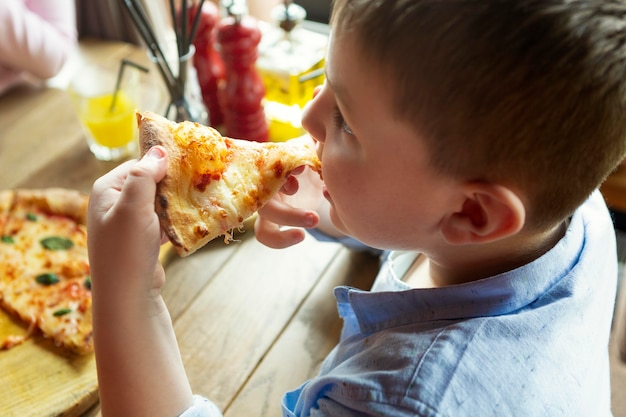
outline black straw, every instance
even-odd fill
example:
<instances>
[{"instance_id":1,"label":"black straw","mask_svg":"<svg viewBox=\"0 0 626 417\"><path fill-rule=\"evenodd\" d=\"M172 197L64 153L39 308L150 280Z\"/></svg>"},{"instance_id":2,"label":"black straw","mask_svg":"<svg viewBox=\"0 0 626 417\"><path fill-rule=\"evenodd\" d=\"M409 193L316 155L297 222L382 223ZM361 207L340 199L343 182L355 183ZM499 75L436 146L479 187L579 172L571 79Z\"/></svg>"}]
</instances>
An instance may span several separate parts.
<instances>
[{"instance_id":1,"label":"black straw","mask_svg":"<svg viewBox=\"0 0 626 417\"><path fill-rule=\"evenodd\" d=\"M188 60L191 58L191 47L199 26L200 12L205 0L199 0L199 6L192 22L188 22L189 5L188 0L182 0L180 14L178 16L175 0L169 0L169 6L172 19L172 23L176 39L178 55L178 74L175 76L157 39L146 14L138 0L124 0L123 4L125 5L138 31L155 60L158 68L170 94L172 104L184 99Z\"/></svg>"},{"instance_id":2,"label":"black straw","mask_svg":"<svg viewBox=\"0 0 626 417\"><path fill-rule=\"evenodd\" d=\"M198 7L196 9L196 14L193 21L191 31L188 40L188 45L192 45L195 39L199 25L200 16L201 14L201 10L205 1L206 0L200 0L199 3Z\"/></svg>"},{"instance_id":3,"label":"black straw","mask_svg":"<svg viewBox=\"0 0 626 417\"><path fill-rule=\"evenodd\" d=\"M155 59L159 70L171 95L176 96L182 95L175 78L160 47L143 10L136 0L124 0L124 4L130 13L131 17L144 41Z\"/></svg>"},{"instance_id":4,"label":"black straw","mask_svg":"<svg viewBox=\"0 0 626 417\"><path fill-rule=\"evenodd\" d=\"M172 22L172 26L174 30L177 45L177 49L179 56L181 55L182 47L180 43L181 36L180 36L179 32L178 21L179 21L176 10L175 1L173 0L169 0L170 11L171 15Z\"/></svg>"},{"instance_id":5,"label":"black straw","mask_svg":"<svg viewBox=\"0 0 626 417\"><path fill-rule=\"evenodd\" d=\"M178 27L176 32L177 36L178 49L179 53L178 68L178 84L184 88L185 83L186 79L185 77L187 69L186 64L181 58L186 55L186 49L185 45L186 33L187 7L187 0L181 0L181 7L180 18L176 20L180 26Z\"/></svg>"},{"instance_id":6,"label":"black straw","mask_svg":"<svg viewBox=\"0 0 626 417\"><path fill-rule=\"evenodd\" d=\"M116 82L112 99L110 107L108 112L113 112L117 99L123 77L124 70L127 65L135 68L145 73L149 72L149 69L142 66L131 61L127 59L122 59L118 72Z\"/></svg>"},{"instance_id":7,"label":"black straw","mask_svg":"<svg viewBox=\"0 0 626 417\"><path fill-rule=\"evenodd\" d=\"M187 31L188 9L188 4L187 0L182 0L181 9L182 7L181 17L181 28L180 32L181 36L181 42L182 48L179 55L181 57L187 54L188 50L187 39Z\"/></svg>"}]
</instances>

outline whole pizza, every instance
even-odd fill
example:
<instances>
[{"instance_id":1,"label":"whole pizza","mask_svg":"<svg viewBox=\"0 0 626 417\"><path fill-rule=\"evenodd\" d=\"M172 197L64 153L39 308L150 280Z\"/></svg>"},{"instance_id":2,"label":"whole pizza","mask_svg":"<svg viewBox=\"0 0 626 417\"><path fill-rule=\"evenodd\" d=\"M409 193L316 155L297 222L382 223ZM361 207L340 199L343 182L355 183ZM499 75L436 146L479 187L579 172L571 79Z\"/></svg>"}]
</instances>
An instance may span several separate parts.
<instances>
[{"instance_id":1,"label":"whole pizza","mask_svg":"<svg viewBox=\"0 0 626 417\"><path fill-rule=\"evenodd\" d=\"M29 332L25 335L10 335L0 341L0 348L7 349L22 343L33 332L38 331L58 345L80 354L93 352L90 273L87 252L86 216L88 196L78 191L54 188L41 190L30 190L24 189L0 191L0 307L29 324Z\"/></svg>"}]
</instances>

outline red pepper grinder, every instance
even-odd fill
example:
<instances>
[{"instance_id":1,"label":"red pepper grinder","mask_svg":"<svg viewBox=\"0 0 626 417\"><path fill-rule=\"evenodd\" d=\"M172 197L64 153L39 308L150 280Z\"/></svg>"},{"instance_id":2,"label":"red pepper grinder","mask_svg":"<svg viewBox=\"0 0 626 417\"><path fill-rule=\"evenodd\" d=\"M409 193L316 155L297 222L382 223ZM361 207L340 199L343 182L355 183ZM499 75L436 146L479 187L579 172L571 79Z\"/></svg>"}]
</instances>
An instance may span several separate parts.
<instances>
[{"instance_id":1,"label":"red pepper grinder","mask_svg":"<svg viewBox=\"0 0 626 417\"><path fill-rule=\"evenodd\" d=\"M219 12L217 7L214 3L210 2L203 2L200 12L196 35L194 39L193 44L196 49L193 62L196 69L199 84L202 95L202 98L209 113L209 124L214 127L219 128L224 122L223 114L218 99L218 83L225 78L225 68L221 56L215 48L215 31L219 18ZM189 22L192 23L195 17L199 7L198 3L194 3L189 10Z\"/></svg>"},{"instance_id":2,"label":"red pepper grinder","mask_svg":"<svg viewBox=\"0 0 626 417\"><path fill-rule=\"evenodd\" d=\"M265 93L265 88L262 80L255 66L258 55L258 48L261 38L261 33L256 19L246 14L244 9L234 2L227 9L229 15L222 19L218 25L217 34L217 40L222 58L226 68L226 78L218 85L218 91L221 108L224 114L224 122L225 134L230 137L265 142L269 140L268 127L262 103Z\"/></svg>"}]
</instances>

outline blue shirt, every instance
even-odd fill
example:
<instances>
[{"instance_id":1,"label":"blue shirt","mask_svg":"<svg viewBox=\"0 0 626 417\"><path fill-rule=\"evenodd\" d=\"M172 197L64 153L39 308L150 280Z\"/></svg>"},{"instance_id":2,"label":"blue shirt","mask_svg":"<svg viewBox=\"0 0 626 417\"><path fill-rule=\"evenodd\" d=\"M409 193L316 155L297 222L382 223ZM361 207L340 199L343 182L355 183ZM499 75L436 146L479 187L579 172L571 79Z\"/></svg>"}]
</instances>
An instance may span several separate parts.
<instances>
[{"instance_id":1,"label":"blue shirt","mask_svg":"<svg viewBox=\"0 0 626 417\"><path fill-rule=\"evenodd\" d=\"M383 266L371 292L338 286L335 295L344 324L341 340L324 362L318 375L284 396L282 405L284 417L359 416L433 416L598 417L611 416L608 353L608 341L616 288L617 266L614 231L608 211L598 191L573 216L565 236L552 249L536 260L513 271L467 284L431 289L411 289L400 280L417 254L393 252ZM196 404L182 416L218 416L219 412L208 402L196 397Z\"/></svg>"},{"instance_id":2,"label":"blue shirt","mask_svg":"<svg viewBox=\"0 0 626 417\"><path fill-rule=\"evenodd\" d=\"M401 280L402 254L394 254L383 268L371 293L342 286L335 290L339 311L345 322L341 340L323 364L319 375L285 396L282 403L284 416L482 416L568 416L611 416L608 343L616 287L617 265L614 232L609 214L600 194L596 192L573 216L565 236L552 249L536 260L513 271L467 284L431 289L409 289Z\"/></svg>"}]
</instances>

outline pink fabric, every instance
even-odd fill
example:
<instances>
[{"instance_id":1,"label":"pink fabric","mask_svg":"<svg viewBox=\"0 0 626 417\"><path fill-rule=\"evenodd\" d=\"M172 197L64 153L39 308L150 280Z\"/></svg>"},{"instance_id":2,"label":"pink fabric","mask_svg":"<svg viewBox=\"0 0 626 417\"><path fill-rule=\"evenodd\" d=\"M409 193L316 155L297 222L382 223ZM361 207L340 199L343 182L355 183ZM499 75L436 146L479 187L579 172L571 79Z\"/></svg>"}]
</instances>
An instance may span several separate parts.
<instances>
[{"instance_id":1,"label":"pink fabric","mask_svg":"<svg viewBox=\"0 0 626 417\"><path fill-rule=\"evenodd\" d=\"M0 0L0 94L20 81L25 72L43 80L49 78L58 73L76 45L77 37L75 9L75 0Z\"/></svg>"}]
</instances>

